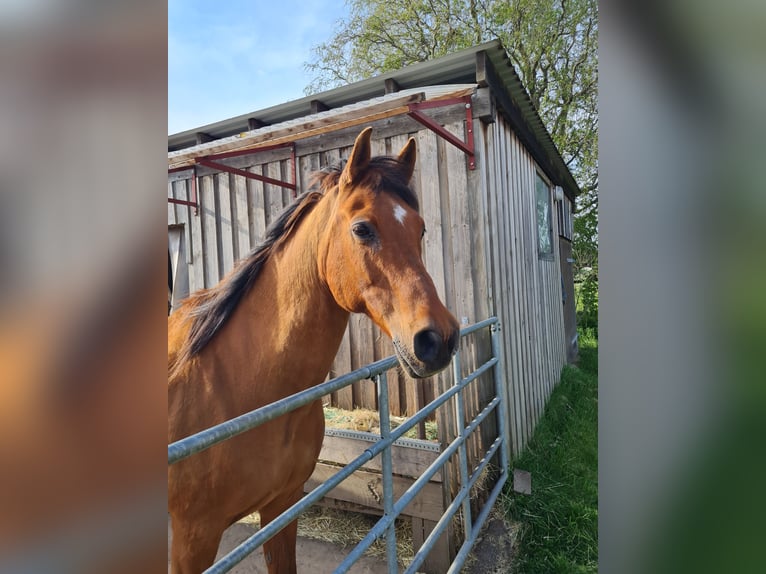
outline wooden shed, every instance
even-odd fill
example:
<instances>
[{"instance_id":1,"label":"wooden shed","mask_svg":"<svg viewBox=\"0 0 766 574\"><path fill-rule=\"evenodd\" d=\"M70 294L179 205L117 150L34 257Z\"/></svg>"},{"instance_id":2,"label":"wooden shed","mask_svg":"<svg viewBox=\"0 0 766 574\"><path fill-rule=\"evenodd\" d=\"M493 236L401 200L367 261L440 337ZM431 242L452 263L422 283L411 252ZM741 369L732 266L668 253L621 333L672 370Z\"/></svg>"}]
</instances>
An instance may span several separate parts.
<instances>
[{"instance_id":1,"label":"wooden shed","mask_svg":"<svg viewBox=\"0 0 766 574\"><path fill-rule=\"evenodd\" d=\"M495 315L502 320L510 442L513 453L519 453L528 440L565 363L575 359L577 351L572 264L572 213L578 187L537 114L499 40L339 88L169 136L168 220L171 307L191 292L214 285L262 239L266 228L299 191L306 190L311 173L348 156L355 137L364 126L373 126L373 154L395 154L411 136L418 142L418 163L413 182L427 226L423 256L442 299L463 325ZM330 376L341 374L392 354L391 344L366 317L353 315ZM401 374L391 384L390 400L392 415L410 415L432 398L440 379L414 381ZM327 399L340 408L377 408L374 388L359 383Z\"/></svg>"}]
</instances>

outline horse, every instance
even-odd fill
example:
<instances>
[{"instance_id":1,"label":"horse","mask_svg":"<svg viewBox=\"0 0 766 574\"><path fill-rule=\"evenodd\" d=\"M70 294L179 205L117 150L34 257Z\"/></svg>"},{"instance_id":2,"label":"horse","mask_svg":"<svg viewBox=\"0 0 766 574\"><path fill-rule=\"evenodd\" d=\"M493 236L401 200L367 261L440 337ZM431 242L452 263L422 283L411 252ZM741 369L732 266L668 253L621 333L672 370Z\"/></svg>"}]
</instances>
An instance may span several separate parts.
<instances>
[{"instance_id":1,"label":"horse","mask_svg":"<svg viewBox=\"0 0 766 574\"><path fill-rule=\"evenodd\" d=\"M299 196L268 229L264 240L215 287L190 296L168 319L168 421L170 442L321 383L331 368L351 313L365 313L391 340L401 367L413 378L429 377L447 366L456 350L460 326L441 301L422 261L421 241L425 230L417 199L409 185L416 163L416 142L411 137L396 157L371 156L371 127L360 132L346 162L316 174L315 188ZM314 470L324 437L324 419L321 401L316 401L168 467L168 507L172 527L171 568L175 574L198 573L213 563L223 531L236 521L258 510L264 526L302 497L304 484ZM297 519L264 544L263 551L269 574L295 574Z\"/></svg>"}]
</instances>

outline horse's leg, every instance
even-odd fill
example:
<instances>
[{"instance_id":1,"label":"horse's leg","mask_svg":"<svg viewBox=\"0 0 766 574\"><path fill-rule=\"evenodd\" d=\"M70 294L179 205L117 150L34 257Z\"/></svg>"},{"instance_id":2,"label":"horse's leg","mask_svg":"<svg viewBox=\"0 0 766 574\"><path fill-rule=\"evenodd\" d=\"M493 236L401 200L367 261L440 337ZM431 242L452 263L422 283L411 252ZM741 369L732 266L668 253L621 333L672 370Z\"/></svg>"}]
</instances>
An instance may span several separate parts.
<instances>
[{"instance_id":1,"label":"horse's leg","mask_svg":"<svg viewBox=\"0 0 766 574\"><path fill-rule=\"evenodd\" d=\"M209 522L178 520L172 516L171 521L172 533L171 556L171 574L199 574L207 568L214 562L220 541L226 526L221 524L217 527Z\"/></svg>"},{"instance_id":2,"label":"horse's leg","mask_svg":"<svg viewBox=\"0 0 766 574\"><path fill-rule=\"evenodd\" d=\"M272 538L264 544L263 550L269 574L297 574L296 557L297 519L290 523ZM262 526L266 525L273 520L298 500L302 494L302 488L286 497L281 497L263 508L260 512Z\"/></svg>"}]
</instances>

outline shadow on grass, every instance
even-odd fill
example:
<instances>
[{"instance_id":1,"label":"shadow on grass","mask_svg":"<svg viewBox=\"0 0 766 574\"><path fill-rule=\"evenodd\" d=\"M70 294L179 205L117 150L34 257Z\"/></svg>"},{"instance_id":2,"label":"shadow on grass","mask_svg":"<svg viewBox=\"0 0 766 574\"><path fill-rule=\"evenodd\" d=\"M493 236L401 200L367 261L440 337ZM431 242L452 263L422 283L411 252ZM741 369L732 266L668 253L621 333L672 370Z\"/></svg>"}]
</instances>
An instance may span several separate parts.
<instances>
[{"instance_id":1,"label":"shadow on grass","mask_svg":"<svg viewBox=\"0 0 766 574\"><path fill-rule=\"evenodd\" d=\"M567 366L562 370L561 381L555 389L533 436L524 452L511 463L513 467L529 471L532 475L532 495L514 493L510 484L506 487L503 500L505 512L511 520L522 523L519 547L514 572L533 573L596 572L598 555L598 475L597 428L598 386L598 341L590 332L580 332L580 359L577 366Z\"/></svg>"}]
</instances>

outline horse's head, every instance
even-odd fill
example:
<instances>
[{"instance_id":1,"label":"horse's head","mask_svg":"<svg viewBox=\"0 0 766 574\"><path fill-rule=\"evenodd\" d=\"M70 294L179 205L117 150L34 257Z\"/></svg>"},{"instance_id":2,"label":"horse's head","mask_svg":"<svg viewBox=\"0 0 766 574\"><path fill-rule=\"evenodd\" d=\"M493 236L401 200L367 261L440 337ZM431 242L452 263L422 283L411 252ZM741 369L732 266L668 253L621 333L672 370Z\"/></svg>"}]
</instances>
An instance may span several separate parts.
<instances>
[{"instance_id":1,"label":"horse's head","mask_svg":"<svg viewBox=\"0 0 766 574\"><path fill-rule=\"evenodd\" d=\"M410 139L396 158L371 157L371 128L367 128L358 136L348 161L337 179L336 198L330 221L321 243L323 277L338 305L351 312L365 313L392 339L400 363L411 376L419 378L430 376L448 365L456 349L459 336L459 327L456 320L439 299L432 280L422 263L421 240L425 230L424 222L418 211L418 201L408 185L414 170L416 155L415 141Z\"/></svg>"}]
</instances>

